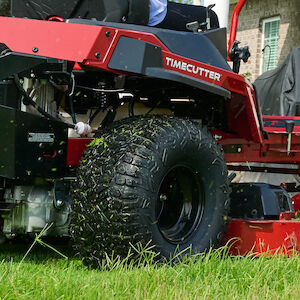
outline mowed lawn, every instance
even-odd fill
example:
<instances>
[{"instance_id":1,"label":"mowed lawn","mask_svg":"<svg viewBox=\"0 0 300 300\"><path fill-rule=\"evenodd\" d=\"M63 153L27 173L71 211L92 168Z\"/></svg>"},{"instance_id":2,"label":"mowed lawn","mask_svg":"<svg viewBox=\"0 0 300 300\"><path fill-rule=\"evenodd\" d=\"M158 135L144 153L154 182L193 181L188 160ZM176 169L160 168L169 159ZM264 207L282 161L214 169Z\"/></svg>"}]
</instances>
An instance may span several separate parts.
<instances>
[{"instance_id":1,"label":"mowed lawn","mask_svg":"<svg viewBox=\"0 0 300 300\"><path fill-rule=\"evenodd\" d=\"M213 252L209 255L192 259L180 264L156 264L150 263L143 266L134 266L130 264L111 263L101 270L90 270L83 266L80 260L74 258L72 252L65 248L58 248L69 256L68 260L62 258L53 251L37 245L22 262L22 258L30 245L23 246L19 245L1 245L0 264L0 299L300 299L300 257L287 258L283 257L266 258L240 257L224 257L218 252Z\"/></svg>"}]
</instances>

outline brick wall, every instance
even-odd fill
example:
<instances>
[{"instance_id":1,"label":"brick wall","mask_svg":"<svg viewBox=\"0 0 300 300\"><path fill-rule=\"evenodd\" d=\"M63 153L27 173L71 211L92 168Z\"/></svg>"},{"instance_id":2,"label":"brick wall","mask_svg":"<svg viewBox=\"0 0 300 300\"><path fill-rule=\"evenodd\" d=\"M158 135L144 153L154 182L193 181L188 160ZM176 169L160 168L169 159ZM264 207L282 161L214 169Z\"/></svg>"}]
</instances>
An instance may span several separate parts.
<instances>
[{"instance_id":1,"label":"brick wall","mask_svg":"<svg viewBox=\"0 0 300 300\"><path fill-rule=\"evenodd\" d=\"M250 80L253 81L259 76L261 59L262 55L261 49L262 29L262 23L263 19L279 16L280 18L279 36L278 47L278 64L282 63L290 51L293 46L300 46L300 0L248 0L241 12L238 25L237 40L241 41L242 46L248 45L252 56L246 64L242 63L240 74L251 72ZM230 5L230 9L229 22L230 23L235 4Z\"/></svg>"}]
</instances>

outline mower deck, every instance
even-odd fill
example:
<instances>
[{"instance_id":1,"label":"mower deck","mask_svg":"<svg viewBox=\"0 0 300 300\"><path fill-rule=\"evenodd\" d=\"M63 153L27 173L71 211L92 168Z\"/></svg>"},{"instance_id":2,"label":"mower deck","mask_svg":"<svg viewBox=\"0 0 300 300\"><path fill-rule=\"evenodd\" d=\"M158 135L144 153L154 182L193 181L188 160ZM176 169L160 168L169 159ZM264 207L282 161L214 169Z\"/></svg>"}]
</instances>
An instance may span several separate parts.
<instances>
[{"instance_id":1,"label":"mower deck","mask_svg":"<svg viewBox=\"0 0 300 300\"><path fill-rule=\"evenodd\" d=\"M223 241L223 245L229 245L229 253L232 255L243 255L252 254L256 256L266 255L270 256L281 254L288 256L299 255L300 253L300 219L294 217L298 214L292 213L281 213L279 219L280 220L249 220L232 218L227 227L227 232L224 237ZM300 207L300 195L299 193L292 197L292 202L295 210L299 215Z\"/></svg>"},{"instance_id":2,"label":"mower deck","mask_svg":"<svg viewBox=\"0 0 300 300\"><path fill-rule=\"evenodd\" d=\"M229 245L230 248L229 253L233 255L241 255L254 254L255 256L283 254L289 256L295 255L300 253L300 220L270 220L254 221L239 219L232 219L228 226L228 231L225 236L223 241L223 245Z\"/></svg>"}]
</instances>

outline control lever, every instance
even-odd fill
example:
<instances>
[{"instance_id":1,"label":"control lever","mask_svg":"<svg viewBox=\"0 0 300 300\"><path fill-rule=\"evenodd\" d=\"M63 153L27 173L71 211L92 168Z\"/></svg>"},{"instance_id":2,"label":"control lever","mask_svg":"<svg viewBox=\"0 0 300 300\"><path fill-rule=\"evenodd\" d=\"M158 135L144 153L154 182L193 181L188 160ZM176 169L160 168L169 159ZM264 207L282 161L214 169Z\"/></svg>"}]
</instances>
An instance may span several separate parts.
<instances>
[{"instance_id":1,"label":"control lever","mask_svg":"<svg viewBox=\"0 0 300 300\"><path fill-rule=\"evenodd\" d=\"M290 154L291 146L292 133L294 129L295 123L293 120L286 120L285 123L286 132L288 133L287 142L287 155L289 155Z\"/></svg>"},{"instance_id":2,"label":"control lever","mask_svg":"<svg viewBox=\"0 0 300 300\"><path fill-rule=\"evenodd\" d=\"M211 19L210 15L212 8L217 4L213 4L209 5L206 9L206 16L207 30L210 30L211 28Z\"/></svg>"},{"instance_id":3,"label":"control lever","mask_svg":"<svg viewBox=\"0 0 300 300\"><path fill-rule=\"evenodd\" d=\"M190 31L192 31L194 33L198 33L200 31L206 31L207 29L207 22L204 22L200 24L199 23L198 21L193 21L195 22L188 23L186 24L186 28Z\"/></svg>"},{"instance_id":4,"label":"control lever","mask_svg":"<svg viewBox=\"0 0 300 300\"><path fill-rule=\"evenodd\" d=\"M210 16L212 8L216 5L214 4L212 4L207 7L206 8L206 22L201 23L201 24L197 21L191 22L186 24L186 28L190 31L195 32L193 33L198 33L199 31L203 31L203 32L211 29L211 18Z\"/></svg>"}]
</instances>

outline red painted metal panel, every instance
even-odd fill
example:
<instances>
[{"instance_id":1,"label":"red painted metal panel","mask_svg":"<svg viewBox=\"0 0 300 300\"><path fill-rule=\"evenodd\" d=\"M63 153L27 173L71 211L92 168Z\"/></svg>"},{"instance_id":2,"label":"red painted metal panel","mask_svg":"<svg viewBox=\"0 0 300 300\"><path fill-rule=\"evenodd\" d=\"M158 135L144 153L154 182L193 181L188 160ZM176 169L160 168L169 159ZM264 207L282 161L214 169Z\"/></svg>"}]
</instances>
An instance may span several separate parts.
<instances>
[{"instance_id":1,"label":"red painted metal panel","mask_svg":"<svg viewBox=\"0 0 300 300\"><path fill-rule=\"evenodd\" d=\"M273 221L248 221L240 219L232 219L228 226L228 230L223 240L223 244L229 243L231 245L230 254L235 255L245 255L249 253L252 253L258 256L264 254L273 255L277 253L281 253L290 256L300 252L300 221L287 220Z\"/></svg>"},{"instance_id":2,"label":"red painted metal panel","mask_svg":"<svg viewBox=\"0 0 300 300\"><path fill-rule=\"evenodd\" d=\"M80 62L87 58L96 59L94 55L91 52L96 39L101 37L102 41L101 52L106 50L108 44L108 38L105 38L105 28L97 26L89 26L74 24L68 24L60 22L52 22L46 21L25 19L0 17L0 27L5 29L0 31L0 41L8 46L12 51L21 53L32 54L46 57L62 59L71 61ZM38 52L34 53L31 49L38 48Z\"/></svg>"},{"instance_id":3,"label":"red painted metal panel","mask_svg":"<svg viewBox=\"0 0 300 300\"><path fill-rule=\"evenodd\" d=\"M225 157L228 162L250 162L273 163L279 163L300 164L300 117L287 117L267 116L263 116L264 129L268 134L268 138L264 140L262 144L254 143L245 137L239 139L237 135L217 132L218 135L223 137L218 141L223 145L239 145L239 151L235 153L226 153ZM285 123L286 120L293 120L295 124L291 138L291 148L289 154L287 147L288 133L286 132ZM239 120L240 125L244 127L246 122L241 119L246 117L245 116L243 111L238 111L239 106L238 105L235 111L232 107L232 111L236 113L234 119Z\"/></svg>"},{"instance_id":4,"label":"red painted metal panel","mask_svg":"<svg viewBox=\"0 0 300 300\"><path fill-rule=\"evenodd\" d=\"M296 195L292 197L292 201L294 208L296 212L299 211L300 213L300 193L297 193Z\"/></svg>"},{"instance_id":5,"label":"red painted metal panel","mask_svg":"<svg viewBox=\"0 0 300 300\"><path fill-rule=\"evenodd\" d=\"M165 69L173 71L220 86L232 92L233 94L231 99L227 103L227 113L230 131L236 131L238 135L255 142L261 144L263 143L262 130L258 121L257 108L255 102L255 94L252 85L239 75L216 67L199 62L176 55L169 52L163 51L163 61Z\"/></svg>"},{"instance_id":6,"label":"red painted metal panel","mask_svg":"<svg viewBox=\"0 0 300 300\"><path fill-rule=\"evenodd\" d=\"M218 68L173 54L168 49L155 35L148 33L101 26L77 24L36 20L12 18L0 17L0 26L5 29L0 32L0 41L8 46L12 51L39 56L55 58L81 63L82 67L87 66L101 69L117 73L121 73L120 71L109 69L108 63L121 36L137 39L159 46L163 50L164 68L170 70L214 84L218 85L241 97L241 101L235 102L237 98L232 97L228 110L228 116L230 131L235 132L236 130L238 136L251 140L257 143L262 143L261 129L257 123L257 115L253 87L243 77L232 72ZM174 68L168 64L167 57L179 60L183 62L187 65L193 65L202 69L202 76L194 74L183 68ZM240 124L234 119L235 115L230 109L234 107L238 107L238 111L245 110L242 124ZM33 48L38 48L38 52L33 52ZM96 58L96 53L100 54Z\"/></svg>"},{"instance_id":7,"label":"red painted metal panel","mask_svg":"<svg viewBox=\"0 0 300 300\"><path fill-rule=\"evenodd\" d=\"M82 157L83 152L88 144L94 139L88 138L71 138L68 140L67 155L67 163L66 161L67 166L78 166L80 161Z\"/></svg>"}]
</instances>

